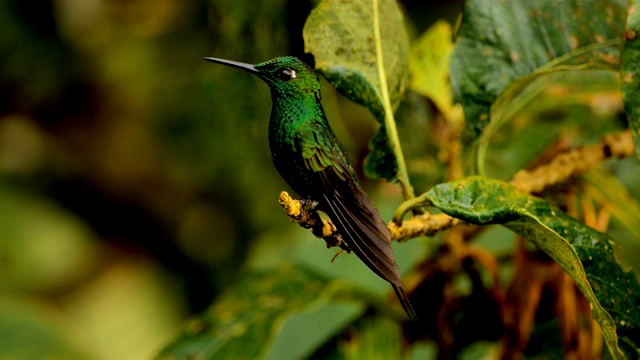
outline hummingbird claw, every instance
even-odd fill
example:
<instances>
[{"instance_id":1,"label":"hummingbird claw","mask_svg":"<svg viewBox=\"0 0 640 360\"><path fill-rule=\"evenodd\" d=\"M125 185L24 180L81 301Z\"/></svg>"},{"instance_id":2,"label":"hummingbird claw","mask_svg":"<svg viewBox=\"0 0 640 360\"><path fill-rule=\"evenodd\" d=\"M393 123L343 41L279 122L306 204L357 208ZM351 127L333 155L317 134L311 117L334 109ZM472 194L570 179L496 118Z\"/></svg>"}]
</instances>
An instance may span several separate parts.
<instances>
[{"instance_id":1,"label":"hummingbird claw","mask_svg":"<svg viewBox=\"0 0 640 360\"><path fill-rule=\"evenodd\" d=\"M338 256L344 252L346 251L342 249L338 251L333 257L330 262L333 263Z\"/></svg>"},{"instance_id":2,"label":"hummingbird claw","mask_svg":"<svg viewBox=\"0 0 640 360\"><path fill-rule=\"evenodd\" d=\"M319 203L316 201L309 199L299 199L298 201L301 203L302 207L308 210L315 210L316 207Z\"/></svg>"}]
</instances>

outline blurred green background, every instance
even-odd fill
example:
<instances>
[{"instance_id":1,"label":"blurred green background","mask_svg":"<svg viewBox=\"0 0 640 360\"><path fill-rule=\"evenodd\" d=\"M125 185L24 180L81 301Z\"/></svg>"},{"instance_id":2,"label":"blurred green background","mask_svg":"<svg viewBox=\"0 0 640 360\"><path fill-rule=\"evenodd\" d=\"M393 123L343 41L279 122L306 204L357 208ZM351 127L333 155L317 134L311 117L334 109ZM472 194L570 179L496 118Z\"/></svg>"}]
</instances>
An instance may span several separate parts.
<instances>
[{"instance_id":1,"label":"blurred green background","mask_svg":"<svg viewBox=\"0 0 640 360\"><path fill-rule=\"evenodd\" d=\"M148 358L179 332L180 325L192 314L202 311L249 266L259 267L287 260L305 259L338 277L349 267L351 280L388 292L386 283L379 281L351 256L342 255L335 265L328 264L335 251L323 252L324 244L293 224L282 213L276 201L279 191L289 189L272 167L266 137L271 102L267 86L243 72L204 62L202 57L213 56L254 63L287 54L313 61L303 50L302 27L315 2L294 0L224 0L206 1L146 0L128 1L82 0L18 1L4 0L0 2L0 338L0 358L25 358L55 356L103 358ZM331 124L359 169L376 124L368 112L340 97L323 81L323 98ZM462 1L402 2L413 18L407 22L411 32L420 33L439 18L455 23ZM379 182L365 182L386 219L401 200L397 187ZM411 246L395 247L402 269L422 255L420 242L415 240ZM441 174L426 174L425 178L416 180L417 192L441 180ZM405 151L425 154L424 132L415 144L408 137ZM410 128L426 132L425 118ZM423 170L429 165L428 157L416 166Z\"/></svg>"}]
</instances>

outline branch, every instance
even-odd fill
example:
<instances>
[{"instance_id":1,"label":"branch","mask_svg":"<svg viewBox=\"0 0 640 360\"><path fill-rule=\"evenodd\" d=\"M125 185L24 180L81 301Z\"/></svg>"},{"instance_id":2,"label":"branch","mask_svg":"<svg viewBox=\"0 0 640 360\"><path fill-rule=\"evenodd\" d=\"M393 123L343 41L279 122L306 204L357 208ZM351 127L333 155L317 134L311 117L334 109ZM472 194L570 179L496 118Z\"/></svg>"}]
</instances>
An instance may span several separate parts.
<instances>
[{"instance_id":1,"label":"branch","mask_svg":"<svg viewBox=\"0 0 640 360\"><path fill-rule=\"evenodd\" d=\"M522 170L517 173L510 183L516 188L529 193L539 193L552 186L566 182L586 172L612 157L622 158L633 156L635 151L632 135L630 130L605 135L594 145L575 148L561 153L554 157L547 163L530 170ZM388 225L393 240L402 241L421 236L432 236L442 231L462 223L461 221L445 214L432 215L427 213L412 218L403 222L399 225L392 221Z\"/></svg>"},{"instance_id":2,"label":"branch","mask_svg":"<svg viewBox=\"0 0 640 360\"><path fill-rule=\"evenodd\" d=\"M410 219L403 221L400 226L393 221L389 222L388 226L391 235L391 239L400 242L413 238L421 236L433 236L439 232L457 225L464 222L445 214L433 214L425 213L420 215L415 216Z\"/></svg>"},{"instance_id":3,"label":"branch","mask_svg":"<svg viewBox=\"0 0 640 360\"><path fill-rule=\"evenodd\" d=\"M335 247L339 247L349 253L351 250L338 233L336 227L330 220L326 220L321 217L315 209L315 203L309 200L299 200L291 198L287 191L281 191L278 201L292 222L297 223L303 228L310 229L314 236L324 239L328 248Z\"/></svg>"},{"instance_id":4,"label":"branch","mask_svg":"<svg viewBox=\"0 0 640 360\"><path fill-rule=\"evenodd\" d=\"M633 156L635 150L631 132L628 130L603 136L598 143L590 146L580 147L560 154L552 159L548 164L542 165L530 171L522 170L515 174L511 184L521 190L531 193L539 193L548 187L568 181L572 178L588 171L608 159L614 157L621 158Z\"/></svg>"}]
</instances>

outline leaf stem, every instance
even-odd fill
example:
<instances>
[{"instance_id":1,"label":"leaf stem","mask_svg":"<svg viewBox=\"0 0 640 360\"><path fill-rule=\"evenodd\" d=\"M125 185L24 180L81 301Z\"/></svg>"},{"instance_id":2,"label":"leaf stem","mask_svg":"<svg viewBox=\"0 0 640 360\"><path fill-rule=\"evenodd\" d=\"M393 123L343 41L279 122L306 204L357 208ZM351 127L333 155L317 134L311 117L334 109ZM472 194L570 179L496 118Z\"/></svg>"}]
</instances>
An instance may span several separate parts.
<instances>
[{"instance_id":1,"label":"leaf stem","mask_svg":"<svg viewBox=\"0 0 640 360\"><path fill-rule=\"evenodd\" d=\"M426 193L408 200L407 200L397 207L392 218L392 222L398 226L402 225L403 217L410 211L418 207L425 206L431 206L432 204Z\"/></svg>"},{"instance_id":2,"label":"leaf stem","mask_svg":"<svg viewBox=\"0 0 640 360\"><path fill-rule=\"evenodd\" d=\"M373 6L373 14L374 36L376 47L376 58L377 70L380 83L382 101L385 112L385 125L387 132L389 144L396 158L398 167L397 175L405 200L409 200L415 196L413 188L409 180L408 174L398 135L390 99L386 78L382 48L378 9L378 0L372 0Z\"/></svg>"}]
</instances>

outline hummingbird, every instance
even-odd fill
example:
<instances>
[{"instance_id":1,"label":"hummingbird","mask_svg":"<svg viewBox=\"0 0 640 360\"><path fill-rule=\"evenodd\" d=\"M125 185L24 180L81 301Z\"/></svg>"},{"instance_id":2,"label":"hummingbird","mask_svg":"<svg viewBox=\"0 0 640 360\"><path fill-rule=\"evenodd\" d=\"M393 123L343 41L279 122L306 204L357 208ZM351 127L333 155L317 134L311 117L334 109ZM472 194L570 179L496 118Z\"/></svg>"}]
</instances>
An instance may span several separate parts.
<instances>
[{"instance_id":1,"label":"hummingbird","mask_svg":"<svg viewBox=\"0 0 640 360\"><path fill-rule=\"evenodd\" d=\"M272 108L268 130L268 138L272 161L280 175L299 196L314 202L316 208L327 214L346 243L362 262L380 277L391 284L404 310L411 319L416 315L403 289L399 269L392 252L390 232L361 186L358 178L329 124L320 100L320 83L314 70L296 57L287 56L273 59L255 65L217 58L203 58L207 61L241 69L257 76L270 87L272 102Z\"/></svg>"}]
</instances>

